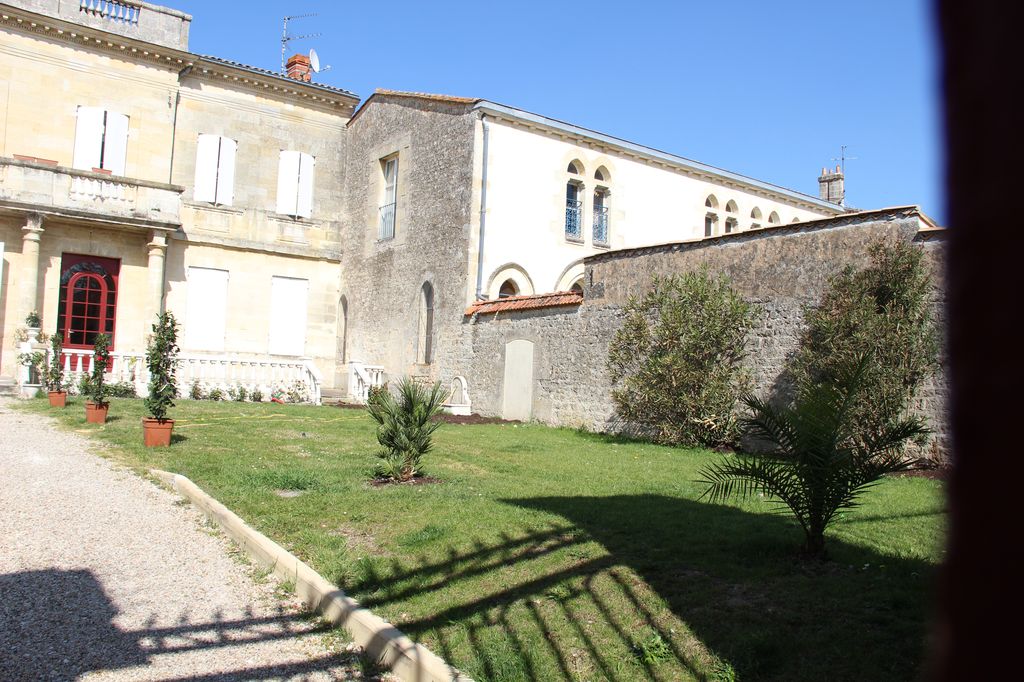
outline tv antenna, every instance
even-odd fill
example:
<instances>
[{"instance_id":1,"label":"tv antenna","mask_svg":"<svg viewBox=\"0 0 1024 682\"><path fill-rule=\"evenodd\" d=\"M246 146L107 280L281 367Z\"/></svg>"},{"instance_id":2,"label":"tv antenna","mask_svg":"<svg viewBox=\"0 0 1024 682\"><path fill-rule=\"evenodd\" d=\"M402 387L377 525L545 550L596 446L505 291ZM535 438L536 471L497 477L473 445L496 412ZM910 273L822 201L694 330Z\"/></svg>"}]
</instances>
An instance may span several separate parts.
<instances>
[{"instance_id":1,"label":"tv antenna","mask_svg":"<svg viewBox=\"0 0 1024 682\"><path fill-rule=\"evenodd\" d=\"M283 28L281 42L281 73L286 73L287 45L292 41L320 37L320 33L307 34L301 35L288 35L288 25L289 21L296 19L314 17L318 15L317 13L307 13L307 14L287 16L283 18Z\"/></svg>"},{"instance_id":2,"label":"tv antenna","mask_svg":"<svg viewBox=\"0 0 1024 682\"><path fill-rule=\"evenodd\" d=\"M840 161L840 171L843 176L842 193L840 200L840 205L845 207L845 197L846 193L845 186L845 164L846 160L857 160L859 157L847 156L846 153L847 145L841 145L841 156L837 158L833 156L832 161Z\"/></svg>"}]
</instances>

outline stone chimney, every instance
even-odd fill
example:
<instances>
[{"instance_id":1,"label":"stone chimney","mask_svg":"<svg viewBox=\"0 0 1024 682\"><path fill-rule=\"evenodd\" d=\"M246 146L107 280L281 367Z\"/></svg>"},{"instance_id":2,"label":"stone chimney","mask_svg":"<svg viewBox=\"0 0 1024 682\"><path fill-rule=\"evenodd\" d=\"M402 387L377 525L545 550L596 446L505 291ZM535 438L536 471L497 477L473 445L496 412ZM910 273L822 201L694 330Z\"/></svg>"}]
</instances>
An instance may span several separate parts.
<instances>
[{"instance_id":1,"label":"stone chimney","mask_svg":"<svg viewBox=\"0 0 1024 682\"><path fill-rule=\"evenodd\" d=\"M844 177L840 166L836 166L834 170L829 170L822 168L821 174L818 179L819 185L819 195L822 200L842 206L844 204L845 194Z\"/></svg>"},{"instance_id":2,"label":"stone chimney","mask_svg":"<svg viewBox=\"0 0 1024 682\"><path fill-rule=\"evenodd\" d=\"M303 54L295 54L286 61L286 72L288 77L297 80L305 82L310 82L312 77L312 72L310 60L308 56Z\"/></svg>"}]
</instances>

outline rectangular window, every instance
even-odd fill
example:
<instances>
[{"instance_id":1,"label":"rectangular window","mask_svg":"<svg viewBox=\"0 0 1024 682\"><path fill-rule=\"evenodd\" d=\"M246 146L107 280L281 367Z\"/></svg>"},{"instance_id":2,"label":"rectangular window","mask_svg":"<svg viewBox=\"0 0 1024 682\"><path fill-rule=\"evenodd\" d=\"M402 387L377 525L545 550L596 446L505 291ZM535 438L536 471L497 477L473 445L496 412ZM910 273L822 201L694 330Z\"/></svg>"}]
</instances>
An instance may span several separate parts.
<instances>
[{"instance_id":1,"label":"rectangular window","mask_svg":"<svg viewBox=\"0 0 1024 682\"><path fill-rule=\"evenodd\" d=\"M196 161L194 200L228 206L232 205L237 142L229 138L207 134L200 134L198 139Z\"/></svg>"},{"instance_id":2,"label":"rectangular window","mask_svg":"<svg viewBox=\"0 0 1024 682\"><path fill-rule=\"evenodd\" d=\"M273 276L271 283L271 302L269 340L269 353L274 355L303 356L305 352L305 345L308 299L308 280L303 279Z\"/></svg>"},{"instance_id":3,"label":"rectangular window","mask_svg":"<svg viewBox=\"0 0 1024 682\"><path fill-rule=\"evenodd\" d=\"M383 240L393 238L395 234L396 210L397 200L398 164L398 156L381 160L384 179L384 190L379 212L379 239Z\"/></svg>"},{"instance_id":4,"label":"rectangular window","mask_svg":"<svg viewBox=\"0 0 1024 682\"><path fill-rule=\"evenodd\" d=\"M188 350L223 351L225 346L227 300L229 273L225 270L200 267L189 267L187 273L187 303L185 328L185 345Z\"/></svg>"},{"instance_id":5,"label":"rectangular window","mask_svg":"<svg viewBox=\"0 0 1024 682\"><path fill-rule=\"evenodd\" d=\"M310 218L312 211L315 162L315 157L304 153L283 149L280 153L277 198L277 213L292 216Z\"/></svg>"},{"instance_id":6,"label":"rectangular window","mask_svg":"<svg viewBox=\"0 0 1024 682\"><path fill-rule=\"evenodd\" d=\"M129 117L125 115L93 107L78 106L73 167L82 170L90 170L97 168L111 171L113 175L124 175L125 167Z\"/></svg>"}]
</instances>

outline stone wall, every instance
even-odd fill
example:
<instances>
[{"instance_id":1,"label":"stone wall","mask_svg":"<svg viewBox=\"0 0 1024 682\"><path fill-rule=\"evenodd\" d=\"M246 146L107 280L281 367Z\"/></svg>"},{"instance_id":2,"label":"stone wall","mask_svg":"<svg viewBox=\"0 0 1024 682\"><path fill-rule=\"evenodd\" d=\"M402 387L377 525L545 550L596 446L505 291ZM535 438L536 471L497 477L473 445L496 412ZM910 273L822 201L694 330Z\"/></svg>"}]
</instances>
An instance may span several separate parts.
<instances>
[{"instance_id":1,"label":"stone wall","mask_svg":"<svg viewBox=\"0 0 1024 682\"><path fill-rule=\"evenodd\" d=\"M517 338L534 341L534 418L545 423L598 430L617 429L605 364L608 346L622 319L622 307L631 295L644 293L652 276L688 271L706 264L712 272L726 273L742 296L757 304L759 312L748 345L748 360L757 392L767 395L782 389L778 381L790 353L795 349L802 328L804 307L817 302L829 278L848 265L860 267L868 263L867 245L880 237L890 236L922 243L936 272L942 272L942 233L919 232L924 226L917 210L907 209L868 213L694 242L612 252L586 259L585 303L578 307L502 313L465 319L456 353L442 375L460 374L468 378L474 411L484 415L500 415L502 407L505 344ZM944 375L938 375L920 390L916 405L936 432L935 456L944 454L947 434L946 403L948 389ZM939 287L934 301L941 319L944 297Z\"/></svg>"},{"instance_id":2,"label":"stone wall","mask_svg":"<svg viewBox=\"0 0 1024 682\"><path fill-rule=\"evenodd\" d=\"M428 378L436 377L441 358L449 355L458 336L469 278L467 255L470 241L475 120L468 105L377 95L350 122L347 133L346 214L342 234L341 294L347 309L346 332L339 335L339 346L344 345L344 360L385 366L391 380L403 374ZM395 236L383 241L378 236L380 209L384 196L383 159L397 155L399 162ZM430 282L434 293L434 331L431 338L435 363L416 362L420 349L420 293L425 282Z\"/></svg>"}]
</instances>

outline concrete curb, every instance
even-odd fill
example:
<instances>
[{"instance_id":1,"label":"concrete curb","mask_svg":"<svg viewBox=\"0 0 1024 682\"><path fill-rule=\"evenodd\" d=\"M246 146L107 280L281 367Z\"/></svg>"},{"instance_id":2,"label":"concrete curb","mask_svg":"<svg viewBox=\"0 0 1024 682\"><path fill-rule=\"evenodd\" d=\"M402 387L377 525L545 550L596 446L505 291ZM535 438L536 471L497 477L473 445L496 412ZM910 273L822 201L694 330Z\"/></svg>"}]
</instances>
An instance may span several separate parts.
<instances>
[{"instance_id":1,"label":"concrete curb","mask_svg":"<svg viewBox=\"0 0 1024 682\"><path fill-rule=\"evenodd\" d=\"M426 648L412 641L398 629L366 609L279 545L249 526L240 518L197 486L188 477L153 469L150 473L190 501L214 522L258 564L270 570L281 579L294 582L296 594L329 621L348 630L356 644L364 648L368 656L407 682L472 682L471 678L465 676Z\"/></svg>"}]
</instances>

